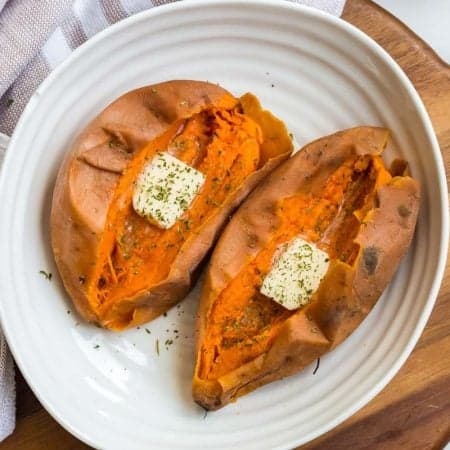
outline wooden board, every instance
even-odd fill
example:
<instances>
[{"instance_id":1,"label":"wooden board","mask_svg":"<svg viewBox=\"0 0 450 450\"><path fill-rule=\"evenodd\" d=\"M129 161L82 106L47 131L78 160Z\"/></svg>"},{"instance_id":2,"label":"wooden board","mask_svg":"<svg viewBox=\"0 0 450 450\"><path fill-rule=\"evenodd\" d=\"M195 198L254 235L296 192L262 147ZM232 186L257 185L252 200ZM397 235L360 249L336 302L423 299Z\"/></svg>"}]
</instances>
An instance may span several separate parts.
<instances>
[{"instance_id":1,"label":"wooden board","mask_svg":"<svg viewBox=\"0 0 450 450\"><path fill-rule=\"evenodd\" d=\"M409 359L391 383L370 403L347 421L325 435L302 447L302 450L353 450L366 449L377 450L392 449L423 450L440 449L450 438L450 270L448 265L438 300L431 317L419 342ZM390 53L407 74L420 94L431 117L444 157L448 180L450 172L450 68L440 60L434 52L410 30L385 11L368 0L348 0L342 17L368 34ZM15 432L0 445L1 450L63 449L68 450L89 448L73 437L54 421L41 406L19 373L17 373L17 426Z\"/></svg>"}]
</instances>

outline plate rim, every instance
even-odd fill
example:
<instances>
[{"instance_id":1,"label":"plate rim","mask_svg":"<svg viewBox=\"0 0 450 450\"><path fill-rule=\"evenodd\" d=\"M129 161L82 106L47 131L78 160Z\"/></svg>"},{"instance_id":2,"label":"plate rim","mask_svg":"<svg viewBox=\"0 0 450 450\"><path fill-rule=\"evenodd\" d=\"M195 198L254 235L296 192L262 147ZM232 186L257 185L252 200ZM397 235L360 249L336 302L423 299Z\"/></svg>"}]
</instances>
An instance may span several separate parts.
<instances>
[{"instance_id":1,"label":"plate rim","mask_svg":"<svg viewBox=\"0 0 450 450\"><path fill-rule=\"evenodd\" d=\"M449 226L448 195L444 164L437 137L434 131L431 120L419 95L412 83L394 59L375 41L353 25L335 16L311 7L283 0L222 0L185 0L153 7L130 16L104 29L92 37L76 49L50 73L37 89L24 109L12 135L8 148L14 147L38 103L41 96L51 89L54 81L89 50L108 38L112 34L116 33L139 21L151 20L158 16L172 11L188 9L194 7L208 7L217 5L229 7L248 6L256 8L269 6L312 16L336 26L373 50L389 67L405 88L415 107L431 145L439 175L437 186L441 197L441 213L439 219L441 224L440 251L436 270L425 305L407 343L396 361L381 379L355 403L325 425L298 439L288 443L291 448L312 440L332 429L354 414L371 400L392 380L411 353L420 337L436 301L445 271L449 238ZM52 403L46 400L45 395L41 395L38 387L34 386L32 373L26 371L14 338L14 332L4 321L4 302L0 300L0 320L3 331L14 359L29 386L47 412L62 426L73 435L85 443L94 447L98 445L84 431L74 427L64 416L58 414ZM14 161L14 152L8 151L5 156L0 177L0 199L6 188L7 174ZM0 266L6 262L0 262Z\"/></svg>"}]
</instances>

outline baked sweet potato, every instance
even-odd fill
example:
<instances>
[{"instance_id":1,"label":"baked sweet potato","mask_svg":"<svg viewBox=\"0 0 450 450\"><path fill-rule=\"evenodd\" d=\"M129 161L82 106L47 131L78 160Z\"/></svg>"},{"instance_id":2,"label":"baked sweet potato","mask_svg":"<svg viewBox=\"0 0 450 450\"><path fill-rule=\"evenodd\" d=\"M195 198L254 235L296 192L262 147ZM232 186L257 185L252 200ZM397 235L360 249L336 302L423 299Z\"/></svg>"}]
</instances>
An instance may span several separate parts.
<instances>
[{"instance_id":1,"label":"baked sweet potato","mask_svg":"<svg viewBox=\"0 0 450 450\"><path fill-rule=\"evenodd\" d=\"M261 179L291 154L292 145L284 124L267 111L263 111L255 97L248 93L239 100L217 85L194 81L171 81L135 90L119 98L98 115L78 137L62 163L54 191L51 216L51 233L54 256L65 287L80 314L86 319L116 331L146 322L161 314L184 297L191 287L197 269L232 212ZM133 209L133 189L146 161L166 152L202 173L205 181L194 201L174 225L166 229L159 228Z\"/></svg>"},{"instance_id":2,"label":"baked sweet potato","mask_svg":"<svg viewBox=\"0 0 450 450\"><path fill-rule=\"evenodd\" d=\"M399 161L387 171L380 155L388 140L388 131L382 128L360 127L343 131L311 143L280 166L248 197L235 214L221 236L212 255L200 301L197 335L197 359L193 382L193 396L195 401L206 409L217 409L260 386L296 373L322 355L335 347L354 331L370 311L393 276L413 237L419 206L419 184L404 173L405 165ZM317 289L303 306L290 310L261 293L261 284L275 263L277 251L286 243L300 237L328 254L328 268Z\"/></svg>"}]
</instances>

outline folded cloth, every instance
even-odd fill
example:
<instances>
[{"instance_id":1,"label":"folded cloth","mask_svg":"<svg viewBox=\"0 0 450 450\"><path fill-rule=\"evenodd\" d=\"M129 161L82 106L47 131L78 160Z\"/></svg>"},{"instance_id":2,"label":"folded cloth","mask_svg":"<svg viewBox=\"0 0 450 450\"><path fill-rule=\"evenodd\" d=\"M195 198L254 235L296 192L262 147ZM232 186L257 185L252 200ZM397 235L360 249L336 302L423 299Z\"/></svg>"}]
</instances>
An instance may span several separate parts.
<instances>
[{"instance_id":1,"label":"folded cloth","mask_svg":"<svg viewBox=\"0 0 450 450\"><path fill-rule=\"evenodd\" d=\"M95 34L112 24L138 12L173 1L167 0L0 0L0 132L11 134L22 111L30 98L43 79L77 47ZM13 366L3 335L0 330L0 441L13 431L15 423L15 394ZM317 8L337 16L341 15L346 0L288 0L293 2ZM2 160L2 137L0 133L0 167Z\"/></svg>"},{"instance_id":2,"label":"folded cloth","mask_svg":"<svg viewBox=\"0 0 450 450\"><path fill-rule=\"evenodd\" d=\"M15 426L15 389L14 366L13 360L7 346L6 340L0 328L0 442L13 431ZM6 136L0 134L0 175L1 173L1 167L8 140Z\"/></svg>"}]
</instances>

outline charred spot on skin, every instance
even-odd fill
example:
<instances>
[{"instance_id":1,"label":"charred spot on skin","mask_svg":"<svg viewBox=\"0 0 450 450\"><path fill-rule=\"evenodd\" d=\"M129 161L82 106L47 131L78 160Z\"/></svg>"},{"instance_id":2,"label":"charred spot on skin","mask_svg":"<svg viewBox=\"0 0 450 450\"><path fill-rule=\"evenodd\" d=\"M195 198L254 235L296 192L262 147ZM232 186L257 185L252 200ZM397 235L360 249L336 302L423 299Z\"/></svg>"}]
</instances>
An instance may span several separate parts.
<instances>
[{"instance_id":1,"label":"charred spot on skin","mask_svg":"<svg viewBox=\"0 0 450 450\"><path fill-rule=\"evenodd\" d=\"M152 113L155 118L159 119L161 116L161 114L153 108L151 107L148 108L151 113Z\"/></svg>"},{"instance_id":2,"label":"charred spot on skin","mask_svg":"<svg viewBox=\"0 0 450 450\"><path fill-rule=\"evenodd\" d=\"M106 279L104 277L100 277L98 281L98 288L101 289L105 287L106 285Z\"/></svg>"},{"instance_id":3,"label":"charred spot on skin","mask_svg":"<svg viewBox=\"0 0 450 450\"><path fill-rule=\"evenodd\" d=\"M378 263L378 250L377 248L373 246L368 246L370 247L365 248L362 255L363 259L364 266L368 274L372 276L375 271Z\"/></svg>"},{"instance_id":4,"label":"charred spot on skin","mask_svg":"<svg viewBox=\"0 0 450 450\"><path fill-rule=\"evenodd\" d=\"M314 159L312 159L312 164L315 165L319 164L320 160L321 161L323 154L323 150L321 149L319 149L310 156ZM309 180L311 177L312 176L309 176Z\"/></svg>"},{"instance_id":5,"label":"charred spot on skin","mask_svg":"<svg viewBox=\"0 0 450 450\"><path fill-rule=\"evenodd\" d=\"M255 248L258 240L257 236L254 234L249 234L247 244L249 248Z\"/></svg>"},{"instance_id":6,"label":"charred spot on skin","mask_svg":"<svg viewBox=\"0 0 450 450\"><path fill-rule=\"evenodd\" d=\"M406 206L402 204L403 205L399 205L397 209L398 213L400 216L405 218L410 216L411 214L411 210L406 207Z\"/></svg>"}]
</instances>

